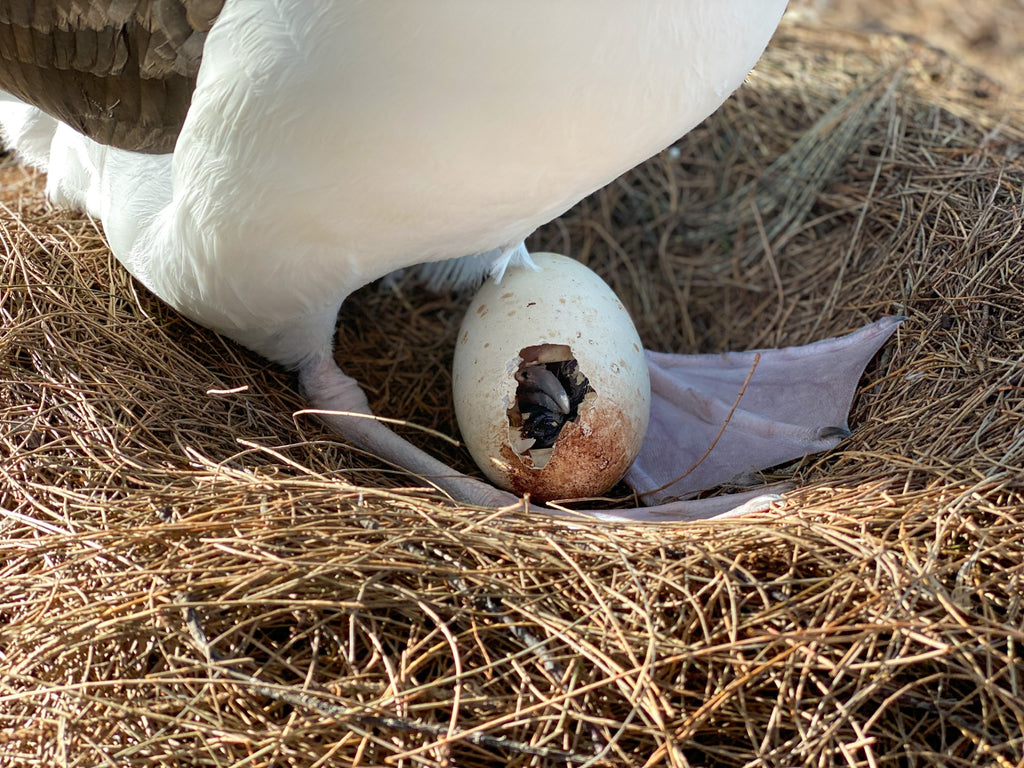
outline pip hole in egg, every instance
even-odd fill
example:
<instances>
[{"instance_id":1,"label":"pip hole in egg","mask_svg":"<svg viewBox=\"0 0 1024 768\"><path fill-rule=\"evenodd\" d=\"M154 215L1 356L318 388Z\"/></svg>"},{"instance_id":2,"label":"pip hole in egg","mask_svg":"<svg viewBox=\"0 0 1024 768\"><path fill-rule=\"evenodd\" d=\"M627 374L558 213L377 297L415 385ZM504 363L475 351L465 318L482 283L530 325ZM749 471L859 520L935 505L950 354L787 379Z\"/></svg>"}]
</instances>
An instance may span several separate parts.
<instances>
[{"instance_id":1,"label":"pip hole in egg","mask_svg":"<svg viewBox=\"0 0 1024 768\"><path fill-rule=\"evenodd\" d=\"M538 470L544 468L550 460L556 443L565 425L576 421L585 402L596 395L568 345L556 344L542 344L523 348L519 354L521 361L514 375L517 385L515 397L507 412L509 427L509 444L526 465Z\"/></svg>"}]
</instances>

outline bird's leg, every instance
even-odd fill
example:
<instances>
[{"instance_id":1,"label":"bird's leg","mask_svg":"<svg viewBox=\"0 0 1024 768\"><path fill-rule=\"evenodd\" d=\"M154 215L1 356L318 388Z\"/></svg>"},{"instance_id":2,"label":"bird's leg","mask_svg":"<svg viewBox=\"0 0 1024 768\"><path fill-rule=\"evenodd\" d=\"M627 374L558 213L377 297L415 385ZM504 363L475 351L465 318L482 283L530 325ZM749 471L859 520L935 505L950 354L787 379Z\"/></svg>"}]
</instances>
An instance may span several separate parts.
<instances>
[{"instance_id":1,"label":"bird's leg","mask_svg":"<svg viewBox=\"0 0 1024 768\"><path fill-rule=\"evenodd\" d=\"M462 474L417 448L396 434L372 415L366 396L356 381L342 372L330 356L303 365L299 371L300 384L319 418L335 432L356 447L420 477L449 494L457 502L477 506L496 508L522 506L522 500L489 484ZM553 516L573 518L590 517L612 522L675 522L729 516L765 509L777 496L772 495L777 486L724 498L672 502L656 506L621 510L575 510L568 512L533 505Z\"/></svg>"},{"instance_id":2,"label":"bird's leg","mask_svg":"<svg viewBox=\"0 0 1024 768\"><path fill-rule=\"evenodd\" d=\"M747 471L765 468L808 454L832 448L849 432L846 426L847 413L863 368L903 319L890 316L850 334L801 347L719 355L675 355L647 353L652 379L652 423L640 455L625 478L642 500L654 506L607 510L544 510L554 515L583 516L618 522L674 522L732 516L767 508L783 487L768 487L744 493L692 500L678 498L726 482ZM300 367L300 381L312 405L327 425L355 446L425 479L461 503L496 508L520 505L518 497L460 473L405 441L372 416L366 397L356 381L344 374L328 354ZM539 372L528 384L556 404L558 394Z\"/></svg>"},{"instance_id":3,"label":"bird's leg","mask_svg":"<svg viewBox=\"0 0 1024 768\"><path fill-rule=\"evenodd\" d=\"M304 364L299 371L300 384L307 398L321 420L355 447L416 475L447 493L458 502L473 505L497 508L518 504L520 500L514 495L497 489L489 484L462 474L416 447L395 433L374 417L364 393L356 381L344 373L329 355Z\"/></svg>"}]
</instances>

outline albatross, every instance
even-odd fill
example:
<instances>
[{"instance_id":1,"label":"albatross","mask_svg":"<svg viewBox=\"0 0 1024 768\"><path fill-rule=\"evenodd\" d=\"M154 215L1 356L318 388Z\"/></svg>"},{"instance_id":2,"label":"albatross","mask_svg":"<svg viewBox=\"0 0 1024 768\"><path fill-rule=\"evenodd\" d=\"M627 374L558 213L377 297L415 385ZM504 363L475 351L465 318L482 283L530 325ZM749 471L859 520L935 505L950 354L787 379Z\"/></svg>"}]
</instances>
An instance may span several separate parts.
<instances>
[{"instance_id":1,"label":"albatross","mask_svg":"<svg viewBox=\"0 0 1024 768\"><path fill-rule=\"evenodd\" d=\"M397 270L430 263L455 283L479 282L486 273L530 267L526 236L617 176L671 144L715 110L741 83L760 57L785 10L786 0L130 0L41 2L0 1L0 122L7 145L48 174L46 191L53 204L79 209L101 221L113 255L146 287L180 313L297 372L303 394L329 427L349 443L425 479L461 503L504 508L517 497L456 471L410 444L373 418L362 390L334 361L333 342L339 307L355 289ZM697 489L672 483L709 447L703 435L721 433L699 482L713 486L739 474L833 447L847 434L847 412L862 369L895 327L884 319L849 336L780 351L764 351L738 410L730 405L752 367L749 355L702 357L649 353L653 395L651 430L628 479L653 506L598 514L610 519L669 520L717 514L748 497L710 504L684 500ZM721 414L733 415L723 433Z\"/></svg>"}]
</instances>

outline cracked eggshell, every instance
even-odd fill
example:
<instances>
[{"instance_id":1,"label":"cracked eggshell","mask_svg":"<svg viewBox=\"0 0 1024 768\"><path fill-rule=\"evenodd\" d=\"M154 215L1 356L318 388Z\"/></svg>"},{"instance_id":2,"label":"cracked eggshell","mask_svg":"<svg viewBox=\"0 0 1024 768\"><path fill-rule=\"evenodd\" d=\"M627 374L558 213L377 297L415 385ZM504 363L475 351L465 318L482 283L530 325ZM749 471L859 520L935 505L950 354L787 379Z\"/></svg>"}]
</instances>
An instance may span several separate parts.
<instances>
[{"instance_id":1,"label":"cracked eggshell","mask_svg":"<svg viewBox=\"0 0 1024 768\"><path fill-rule=\"evenodd\" d=\"M499 283L489 279L474 297L460 329L453 362L453 393L456 413L462 436L475 462L495 485L541 501L602 495L624 476L640 449L648 425L650 405L650 381L641 341L625 308L607 284L591 270L568 256L546 253L531 256L539 269L517 268L508 271ZM566 422L550 450L529 450L510 420L510 409L516 409L516 373L526 356L536 355L538 346L542 355L564 356L566 346L593 390L586 395L575 420Z\"/></svg>"}]
</instances>

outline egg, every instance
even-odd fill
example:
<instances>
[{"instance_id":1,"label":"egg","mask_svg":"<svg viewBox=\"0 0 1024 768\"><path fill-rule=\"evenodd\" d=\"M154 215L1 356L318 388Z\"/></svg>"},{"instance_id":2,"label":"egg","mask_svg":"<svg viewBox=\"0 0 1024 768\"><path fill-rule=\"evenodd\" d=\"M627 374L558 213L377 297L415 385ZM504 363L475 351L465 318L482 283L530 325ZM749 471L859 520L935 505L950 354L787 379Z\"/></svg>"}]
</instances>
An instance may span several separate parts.
<instances>
[{"instance_id":1,"label":"egg","mask_svg":"<svg viewBox=\"0 0 1024 768\"><path fill-rule=\"evenodd\" d=\"M542 501L600 496L622 478L639 452L649 422L650 382L642 345L628 312L608 285L597 274L575 260L558 254L542 253L531 256L540 270L520 268L508 271L500 281L488 280L471 302L458 335L453 364L453 393L456 415L463 439L476 464L496 486Z\"/></svg>"}]
</instances>

